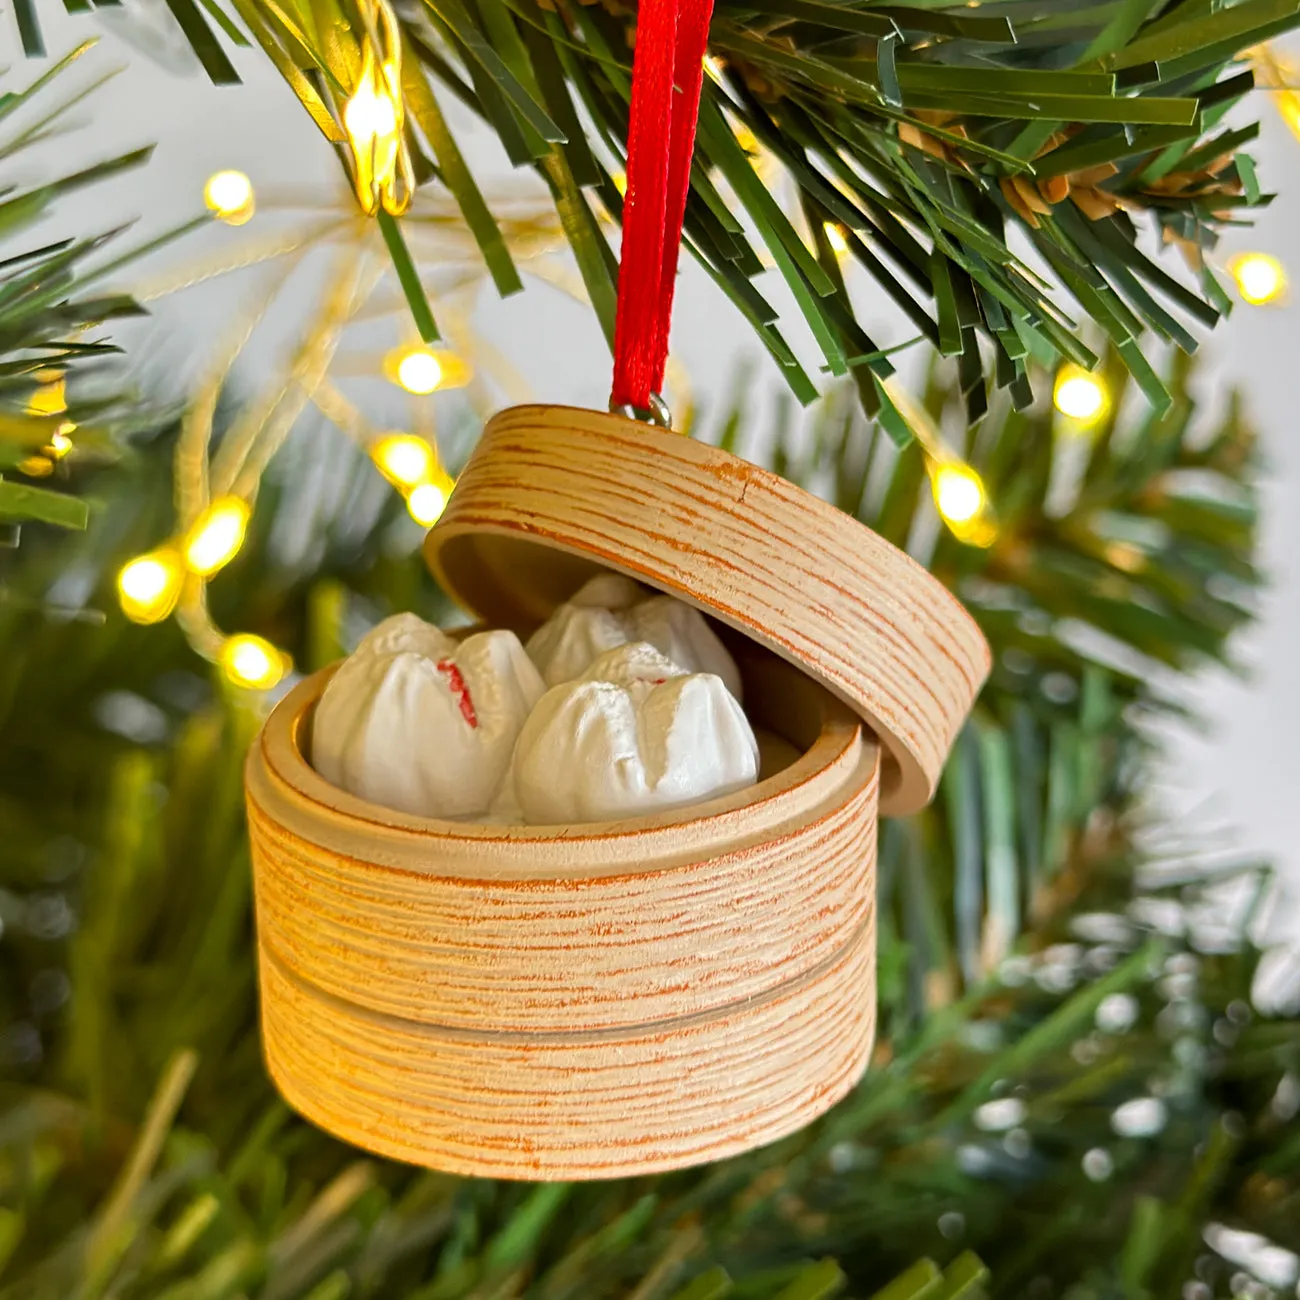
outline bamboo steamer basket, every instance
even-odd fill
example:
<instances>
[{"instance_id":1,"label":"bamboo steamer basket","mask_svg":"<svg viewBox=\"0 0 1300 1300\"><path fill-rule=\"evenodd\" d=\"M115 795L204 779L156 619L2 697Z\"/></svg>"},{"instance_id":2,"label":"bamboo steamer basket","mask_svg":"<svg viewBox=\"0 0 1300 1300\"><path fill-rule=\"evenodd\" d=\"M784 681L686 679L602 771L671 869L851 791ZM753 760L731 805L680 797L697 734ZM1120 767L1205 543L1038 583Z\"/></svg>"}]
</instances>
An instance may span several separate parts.
<instances>
[{"instance_id":1,"label":"bamboo steamer basket","mask_svg":"<svg viewBox=\"0 0 1300 1300\"><path fill-rule=\"evenodd\" d=\"M717 449L613 415L559 407L519 407L491 420L425 550L446 590L486 623L527 634L594 572L612 568L696 605L717 620L741 670L750 719L783 742L787 756L749 789L682 810L613 823L546 827L481 826L419 818L375 806L328 785L309 765L311 714L332 669L305 680L275 708L248 756L246 783L254 873L263 1041L269 1071L288 1103L329 1132L384 1156L466 1175L527 1179L581 1179L643 1174L716 1160L774 1140L807 1124L851 1089L870 1057L875 1023L874 873L877 812L911 812L928 801L953 738L988 670L988 647L964 609L930 574L866 528L780 478Z\"/></svg>"}]
</instances>

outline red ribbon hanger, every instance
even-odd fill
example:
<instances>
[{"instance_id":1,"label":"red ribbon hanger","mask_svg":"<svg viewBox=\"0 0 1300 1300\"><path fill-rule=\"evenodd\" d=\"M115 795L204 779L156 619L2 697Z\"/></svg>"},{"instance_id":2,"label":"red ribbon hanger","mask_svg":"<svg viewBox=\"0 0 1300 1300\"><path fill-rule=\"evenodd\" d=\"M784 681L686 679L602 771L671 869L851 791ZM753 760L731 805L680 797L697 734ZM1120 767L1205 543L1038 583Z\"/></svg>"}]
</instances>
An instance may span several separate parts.
<instances>
[{"instance_id":1,"label":"red ribbon hanger","mask_svg":"<svg viewBox=\"0 0 1300 1300\"><path fill-rule=\"evenodd\" d=\"M627 175L614 347L614 376L610 406L645 415L663 407L659 395L667 359L671 313L689 183L712 0L641 0L638 16L627 149Z\"/></svg>"}]
</instances>

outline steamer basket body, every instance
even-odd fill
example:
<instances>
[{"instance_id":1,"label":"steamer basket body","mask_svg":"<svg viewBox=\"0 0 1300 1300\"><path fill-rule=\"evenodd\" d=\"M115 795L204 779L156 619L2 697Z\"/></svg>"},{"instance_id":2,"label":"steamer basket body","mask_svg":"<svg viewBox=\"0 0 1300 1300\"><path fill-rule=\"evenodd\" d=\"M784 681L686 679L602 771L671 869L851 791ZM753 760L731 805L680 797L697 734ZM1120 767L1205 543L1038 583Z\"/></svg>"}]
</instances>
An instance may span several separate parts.
<instances>
[{"instance_id":1,"label":"steamer basket body","mask_svg":"<svg viewBox=\"0 0 1300 1300\"><path fill-rule=\"evenodd\" d=\"M263 1037L268 1068L286 1100L313 1122L356 1145L398 1160L469 1175L527 1179L585 1179L643 1174L711 1161L766 1143L800 1128L841 1098L861 1075L871 1050L875 1010L874 873L880 750L855 716L790 666L775 661L747 674L747 691L768 696L772 716L799 739L799 760L749 790L675 814L599 826L506 828L429 821L380 809L328 786L306 761L310 717L329 670L303 683L275 709L248 758L247 779L259 946Z\"/></svg>"}]
</instances>

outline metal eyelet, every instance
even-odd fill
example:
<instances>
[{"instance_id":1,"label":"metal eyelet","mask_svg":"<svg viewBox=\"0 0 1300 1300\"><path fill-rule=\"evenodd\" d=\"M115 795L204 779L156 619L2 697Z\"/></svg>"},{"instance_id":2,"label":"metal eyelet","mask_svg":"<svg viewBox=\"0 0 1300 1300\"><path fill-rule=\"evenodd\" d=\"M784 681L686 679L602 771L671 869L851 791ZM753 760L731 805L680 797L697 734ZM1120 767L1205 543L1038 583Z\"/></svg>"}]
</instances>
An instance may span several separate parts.
<instances>
[{"instance_id":1,"label":"metal eyelet","mask_svg":"<svg viewBox=\"0 0 1300 1300\"><path fill-rule=\"evenodd\" d=\"M671 413L660 393L651 394L649 408L638 408L629 403L620 404L611 400L609 407L610 412L630 419L651 424L670 431L672 427Z\"/></svg>"}]
</instances>

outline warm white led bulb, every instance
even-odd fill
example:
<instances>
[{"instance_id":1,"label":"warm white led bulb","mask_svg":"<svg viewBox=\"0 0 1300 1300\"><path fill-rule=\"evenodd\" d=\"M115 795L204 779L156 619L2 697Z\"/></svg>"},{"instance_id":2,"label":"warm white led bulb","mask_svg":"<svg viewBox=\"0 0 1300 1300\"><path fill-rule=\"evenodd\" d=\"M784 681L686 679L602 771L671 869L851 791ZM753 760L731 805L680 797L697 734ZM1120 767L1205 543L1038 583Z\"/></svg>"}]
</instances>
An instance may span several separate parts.
<instances>
[{"instance_id":1,"label":"warm white led bulb","mask_svg":"<svg viewBox=\"0 0 1300 1300\"><path fill-rule=\"evenodd\" d=\"M404 355L396 367L399 384L409 392L420 395L428 394L437 389L443 378L443 368L438 358L432 351L425 349L415 349Z\"/></svg>"},{"instance_id":2,"label":"warm white led bulb","mask_svg":"<svg viewBox=\"0 0 1300 1300\"><path fill-rule=\"evenodd\" d=\"M345 106L343 114L345 127L356 142L389 136L396 132L396 108L389 95L377 93L370 81L363 80Z\"/></svg>"},{"instance_id":3,"label":"warm white led bulb","mask_svg":"<svg viewBox=\"0 0 1300 1300\"><path fill-rule=\"evenodd\" d=\"M435 463L435 455L432 447L425 439L409 434L392 434L381 439L372 449L372 457L386 477L396 485L403 487L414 487L429 478Z\"/></svg>"},{"instance_id":4,"label":"warm white led bulb","mask_svg":"<svg viewBox=\"0 0 1300 1300\"><path fill-rule=\"evenodd\" d=\"M184 549L185 562L194 573L207 578L231 561L242 546L251 509L246 502L236 497L223 497L213 502L187 534Z\"/></svg>"},{"instance_id":5,"label":"warm white led bulb","mask_svg":"<svg viewBox=\"0 0 1300 1300\"><path fill-rule=\"evenodd\" d=\"M970 467L960 464L945 464L938 467L933 474L933 495L940 514L948 524L960 525L969 523L981 513L985 504L985 490L978 474Z\"/></svg>"},{"instance_id":6,"label":"warm white led bulb","mask_svg":"<svg viewBox=\"0 0 1300 1300\"><path fill-rule=\"evenodd\" d=\"M119 587L123 595L136 602L143 604L154 602L164 593L171 580L168 567L158 558L145 556L129 562L123 569L119 577Z\"/></svg>"},{"instance_id":7,"label":"warm white led bulb","mask_svg":"<svg viewBox=\"0 0 1300 1300\"><path fill-rule=\"evenodd\" d=\"M171 549L164 548L130 559L119 572L117 582L119 600L124 613L133 621L144 624L159 622L171 612L179 596L183 575L180 559Z\"/></svg>"},{"instance_id":8,"label":"warm white led bulb","mask_svg":"<svg viewBox=\"0 0 1300 1300\"><path fill-rule=\"evenodd\" d=\"M266 690L275 686L284 676L288 668L287 657L261 637L249 634L240 634L227 639L221 654L222 665L229 679L236 685L251 689Z\"/></svg>"},{"instance_id":9,"label":"warm white led bulb","mask_svg":"<svg viewBox=\"0 0 1300 1300\"><path fill-rule=\"evenodd\" d=\"M437 521L446 506L447 494L439 485L432 483L422 483L413 489L407 497L408 512L415 521L423 526L430 526Z\"/></svg>"},{"instance_id":10,"label":"warm white led bulb","mask_svg":"<svg viewBox=\"0 0 1300 1300\"><path fill-rule=\"evenodd\" d=\"M204 193L205 205L220 219L231 225L241 225L248 221L254 213L255 204L253 188L249 177L239 170L223 170L213 174L206 183Z\"/></svg>"},{"instance_id":11,"label":"warm white led bulb","mask_svg":"<svg viewBox=\"0 0 1300 1300\"><path fill-rule=\"evenodd\" d=\"M1282 265L1276 258L1264 253L1246 253L1233 258L1228 265L1243 300L1252 305L1263 305L1277 300L1286 288L1286 277Z\"/></svg>"},{"instance_id":12,"label":"warm white led bulb","mask_svg":"<svg viewBox=\"0 0 1300 1300\"><path fill-rule=\"evenodd\" d=\"M1081 423L1089 423L1098 419L1104 412L1107 401L1106 389L1100 379L1081 368L1070 366L1062 369L1056 380L1053 397L1056 408L1065 416Z\"/></svg>"}]
</instances>

